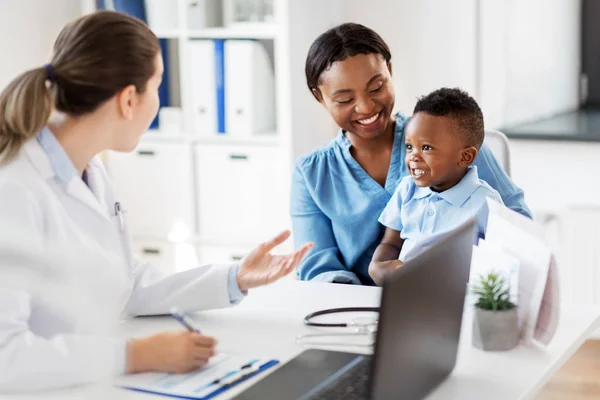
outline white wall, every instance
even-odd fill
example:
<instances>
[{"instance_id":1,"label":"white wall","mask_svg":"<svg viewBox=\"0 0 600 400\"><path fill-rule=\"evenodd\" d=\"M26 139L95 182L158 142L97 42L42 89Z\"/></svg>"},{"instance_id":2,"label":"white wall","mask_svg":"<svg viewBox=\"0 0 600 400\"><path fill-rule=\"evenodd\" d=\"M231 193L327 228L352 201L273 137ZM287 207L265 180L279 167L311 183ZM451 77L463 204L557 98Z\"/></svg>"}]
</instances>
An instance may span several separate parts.
<instances>
[{"instance_id":1,"label":"white wall","mask_svg":"<svg viewBox=\"0 0 600 400\"><path fill-rule=\"evenodd\" d=\"M294 159L298 156L308 153L335 137L338 128L324 108L317 102L307 87L305 75L305 61L311 44L318 36L327 30L343 22L342 15L342 10L346 0L304 0L300 1L289 0L289 59L291 102L292 115L291 119L293 138Z\"/></svg>"},{"instance_id":2,"label":"white wall","mask_svg":"<svg viewBox=\"0 0 600 400\"><path fill-rule=\"evenodd\" d=\"M70 20L81 13L80 0L21 0L17 1L0 1L0 54L2 54L2 62L0 62L0 89L4 88L12 79L25 70L40 66L47 62L51 56L53 43L62 26Z\"/></svg>"},{"instance_id":3,"label":"white wall","mask_svg":"<svg viewBox=\"0 0 600 400\"><path fill-rule=\"evenodd\" d=\"M430 0L373 0L366 2L362 0L344 0L344 17L345 21L361 23L373 29L382 36L391 48L393 69L393 77L396 90L396 109L410 115L418 97L442 86L458 86L472 93L476 90L477 79L476 60L476 0L454 0L450 1Z\"/></svg>"},{"instance_id":4,"label":"white wall","mask_svg":"<svg viewBox=\"0 0 600 400\"><path fill-rule=\"evenodd\" d=\"M369 0L355 0L299 1L289 0L290 14L290 59L292 106L296 118L292 120L295 155L306 153L335 135L335 126L306 89L303 68L308 47L318 34L340 22L357 22L367 25L379 33L389 45L392 51L393 77L396 90L396 110L410 114L418 97L442 86L458 86L468 91L478 100L483 110L487 127L499 127L543 117L576 108L578 104L578 84L580 66L579 33L580 0Z\"/></svg>"},{"instance_id":5,"label":"white wall","mask_svg":"<svg viewBox=\"0 0 600 400\"><path fill-rule=\"evenodd\" d=\"M479 0L481 8L480 89L479 98L489 126L500 126L520 123L552 115L577 108L579 104L580 41L580 0L505 0L501 1Z\"/></svg>"},{"instance_id":6,"label":"white wall","mask_svg":"<svg viewBox=\"0 0 600 400\"><path fill-rule=\"evenodd\" d=\"M310 151L334 137L337 128L321 106L315 101L306 87L304 73L304 62L311 43L320 33L342 22L355 22L364 24L379 33L392 49L393 77L396 90L396 109L410 115L418 97L442 86L459 86L473 93L476 88L476 0L454 0L450 2L437 0L372 0L367 3L363 0L318 0L300 1L288 0L290 20L290 66L293 115L293 146L296 156Z\"/></svg>"},{"instance_id":7,"label":"white wall","mask_svg":"<svg viewBox=\"0 0 600 400\"><path fill-rule=\"evenodd\" d=\"M451 1L429 0L372 0L368 2L361 0L344 0L343 19L364 24L376 30L391 47L393 58L394 81L397 93L397 109L410 114L417 97L442 86L460 86L476 97L483 109L488 127L497 127L526 121L573 109L578 106L578 84L580 65L580 0L455 0Z\"/></svg>"}]
</instances>

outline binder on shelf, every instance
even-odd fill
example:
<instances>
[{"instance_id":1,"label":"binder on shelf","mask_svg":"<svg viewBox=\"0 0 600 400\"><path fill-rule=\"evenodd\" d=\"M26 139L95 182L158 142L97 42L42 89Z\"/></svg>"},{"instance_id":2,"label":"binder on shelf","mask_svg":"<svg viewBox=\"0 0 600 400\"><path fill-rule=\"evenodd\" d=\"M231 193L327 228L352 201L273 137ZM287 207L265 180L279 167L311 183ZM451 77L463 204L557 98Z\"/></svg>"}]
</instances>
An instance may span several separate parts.
<instances>
[{"instance_id":1,"label":"binder on shelf","mask_svg":"<svg viewBox=\"0 0 600 400\"><path fill-rule=\"evenodd\" d=\"M146 14L146 10L144 0L96 0L96 8L100 10L104 9L116 11L133 16L145 22L147 21Z\"/></svg>"},{"instance_id":2,"label":"binder on shelf","mask_svg":"<svg viewBox=\"0 0 600 400\"><path fill-rule=\"evenodd\" d=\"M158 89L159 101L160 108L172 106L171 97L171 90L169 81L169 77L171 73L171 69L169 56L169 48L170 44L168 39L159 39L159 44L161 48L161 53L163 60L163 64L164 68L163 75L164 77ZM159 113L157 115L151 124L150 129L157 129L159 126Z\"/></svg>"},{"instance_id":3,"label":"binder on shelf","mask_svg":"<svg viewBox=\"0 0 600 400\"><path fill-rule=\"evenodd\" d=\"M225 71L225 41L218 39L214 41L214 46L215 72L216 72L215 76L217 107L217 132L223 135L226 131L226 112L225 114L226 105L225 98L226 100Z\"/></svg>"},{"instance_id":4,"label":"binder on shelf","mask_svg":"<svg viewBox=\"0 0 600 400\"><path fill-rule=\"evenodd\" d=\"M194 133L225 133L225 96L223 40L192 40L189 45L190 55L190 71L192 86L192 104Z\"/></svg>"},{"instance_id":5,"label":"binder on shelf","mask_svg":"<svg viewBox=\"0 0 600 400\"><path fill-rule=\"evenodd\" d=\"M260 133L271 132L275 130L275 95L273 66L266 49L258 40L226 40L225 45L225 92L226 132L233 136L249 136Z\"/></svg>"}]
</instances>

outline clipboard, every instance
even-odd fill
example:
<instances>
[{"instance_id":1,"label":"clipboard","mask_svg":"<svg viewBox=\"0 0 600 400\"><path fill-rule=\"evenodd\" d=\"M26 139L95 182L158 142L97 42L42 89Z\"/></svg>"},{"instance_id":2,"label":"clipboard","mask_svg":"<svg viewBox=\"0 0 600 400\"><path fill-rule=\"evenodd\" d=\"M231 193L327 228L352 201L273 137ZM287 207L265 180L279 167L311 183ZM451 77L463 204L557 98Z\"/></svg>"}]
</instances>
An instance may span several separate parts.
<instances>
[{"instance_id":1,"label":"clipboard","mask_svg":"<svg viewBox=\"0 0 600 400\"><path fill-rule=\"evenodd\" d=\"M257 359L221 353L211 359L206 366L199 370L188 374L154 373L146 373L123 376L116 380L116 386L130 390L182 399L205 400L212 399L241 383L261 373L278 364L279 360L271 359Z\"/></svg>"}]
</instances>

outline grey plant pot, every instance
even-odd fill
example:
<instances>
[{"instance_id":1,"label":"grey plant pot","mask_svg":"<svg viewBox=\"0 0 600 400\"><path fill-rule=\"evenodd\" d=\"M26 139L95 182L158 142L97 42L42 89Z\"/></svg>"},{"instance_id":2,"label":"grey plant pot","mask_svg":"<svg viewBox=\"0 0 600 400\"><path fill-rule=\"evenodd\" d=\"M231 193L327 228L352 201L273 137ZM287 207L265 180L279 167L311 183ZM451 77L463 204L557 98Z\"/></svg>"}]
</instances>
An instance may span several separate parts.
<instances>
[{"instance_id":1,"label":"grey plant pot","mask_svg":"<svg viewBox=\"0 0 600 400\"><path fill-rule=\"evenodd\" d=\"M512 349L517 345L519 338L519 333L517 309L502 311L483 310L476 307L473 319L473 325L472 340L474 346L485 351L506 351Z\"/></svg>"}]
</instances>

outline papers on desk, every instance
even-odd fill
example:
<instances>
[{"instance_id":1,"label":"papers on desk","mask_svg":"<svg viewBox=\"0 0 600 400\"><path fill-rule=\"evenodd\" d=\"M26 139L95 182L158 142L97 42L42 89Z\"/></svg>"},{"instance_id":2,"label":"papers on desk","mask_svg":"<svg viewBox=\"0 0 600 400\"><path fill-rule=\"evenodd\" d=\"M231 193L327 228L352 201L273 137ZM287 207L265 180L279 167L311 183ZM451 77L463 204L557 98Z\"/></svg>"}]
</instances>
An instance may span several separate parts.
<instances>
[{"instance_id":1,"label":"papers on desk","mask_svg":"<svg viewBox=\"0 0 600 400\"><path fill-rule=\"evenodd\" d=\"M511 285L511 298L517 305L522 339L526 341L534 340L542 344L548 344L552 338L557 327L559 314L559 291L555 258L544 239L542 228L535 222L488 198L489 213L485 240L480 241L479 246L474 247L471 269L471 281L491 271L499 273Z\"/></svg>"},{"instance_id":2,"label":"papers on desk","mask_svg":"<svg viewBox=\"0 0 600 400\"><path fill-rule=\"evenodd\" d=\"M230 388L258 374L277 364L278 360L269 360L251 359L247 357L236 356L220 353L211 359L205 367L195 372L188 374L148 373L128 375L117 379L116 385L128 389L144 392L180 398L208 400L224 392Z\"/></svg>"}]
</instances>

